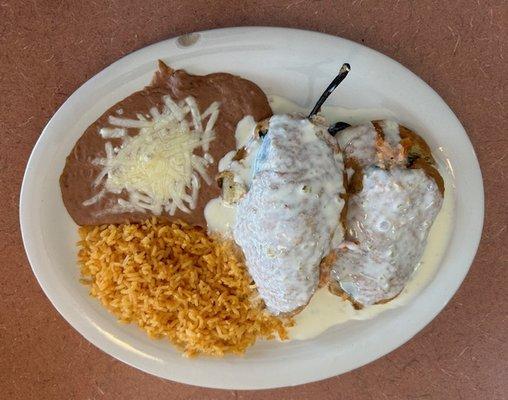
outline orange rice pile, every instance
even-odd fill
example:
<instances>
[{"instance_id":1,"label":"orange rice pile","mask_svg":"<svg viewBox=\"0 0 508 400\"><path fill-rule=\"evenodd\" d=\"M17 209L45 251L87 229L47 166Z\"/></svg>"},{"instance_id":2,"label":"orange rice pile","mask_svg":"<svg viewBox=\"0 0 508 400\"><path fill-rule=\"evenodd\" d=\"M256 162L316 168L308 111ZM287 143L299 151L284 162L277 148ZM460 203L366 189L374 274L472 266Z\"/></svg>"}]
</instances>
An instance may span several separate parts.
<instances>
[{"instance_id":1,"label":"orange rice pile","mask_svg":"<svg viewBox=\"0 0 508 400\"><path fill-rule=\"evenodd\" d=\"M221 356L227 353L241 354L259 338L273 339L277 335L282 339L287 339L286 327L293 321L280 319L265 312L240 256L231 243L211 238L201 229L182 223L166 223L153 219L140 224L89 226L81 227L78 258L84 283L90 285L90 294L96 298L123 322L135 323L147 332L149 336L156 338L166 337L188 356L202 354Z\"/></svg>"}]
</instances>

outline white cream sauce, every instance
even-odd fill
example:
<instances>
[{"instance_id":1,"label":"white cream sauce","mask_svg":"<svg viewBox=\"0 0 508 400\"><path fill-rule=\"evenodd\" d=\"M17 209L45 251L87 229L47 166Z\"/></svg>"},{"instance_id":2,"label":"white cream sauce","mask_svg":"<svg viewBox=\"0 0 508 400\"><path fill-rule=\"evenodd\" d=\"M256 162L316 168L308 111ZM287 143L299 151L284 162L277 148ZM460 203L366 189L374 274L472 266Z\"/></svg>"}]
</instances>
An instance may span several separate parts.
<instances>
[{"instance_id":1,"label":"white cream sauce","mask_svg":"<svg viewBox=\"0 0 508 400\"><path fill-rule=\"evenodd\" d=\"M387 141L389 145L394 147L398 145L400 141L400 134L399 125L395 121L391 120L382 120L380 123L382 129L385 136L385 140Z\"/></svg>"},{"instance_id":2,"label":"white cream sauce","mask_svg":"<svg viewBox=\"0 0 508 400\"><path fill-rule=\"evenodd\" d=\"M337 134L336 137L340 147L344 152L346 159L351 158L356 159L361 167L363 167L374 164L377 158L376 138L377 134L374 127L371 123L367 123L356 126L347 128Z\"/></svg>"},{"instance_id":3,"label":"white cream sauce","mask_svg":"<svg viewBox=\"0 0 508 400\"><path fill-rule=\"evenodd\" d=\"M207 203L204 212L205 218L207 222L208 233L218 234L226 238L231 238L232 236L231 232L236 220L237 209L236 205L228 204L219 197L211 200Z\"/></svg>"},{"instance_id":4,"label":"white cream sauce","mask_svg":"<svg viewBox=\"0 0 508 400\"><path fill-rule=\"evenodd\" d=\"M423 253L430 227L441 207L442 197L434 180L425 174L424 170L395 167L387 170L369 166L363 173L363 190L351 196L348 205L347 219L348 233L356 243L346 242L337 250L337 259L332 268L330 276L331 280L336 283L357 302L364 305L375 303L393 298L401 291L412 274Z\"/></svg>"},{"instance_id":5,"label":"white cream sauce","mask_svg":"<svg viewBox=\"0 0 508 400\"><path fill-rule=\"evenodd\" d=\"M342 158L334 139L328 134L326 125L318 125L305 118L282 115L275 115L270 120L268 134L264 137L256 159L255 171L249 191L238 204L237 217L233 232L234 239L244 252L247 267L268 310L274 314L288 313L307 304L317 287L319 279L319 264L332 248L344 239L339 219L344 202L339 196L344 192L342 181Z\"/></svg>"},{"instance_id":6,"label":"white cream sauce","mask_svg":"<svg viewBox=\"0 0 508 400\"><path fill-rule=\"evenodd\" d=\"M373 123L369 122L359 125L346 128L339 132L336 137L340 147L343 151L346 159L354 159L357 163L359 167L366 168L370 166L376 165L384 168L396 164L405 164L406 158L403 148L400 144L400 128L398 123L392 120L378 120L377 122L383 133L384 137L384 141L379 141L378 134Z\"/></svg>"},{"instance_id":7,"label":"white cream sauce","mask_svg":"<svg viewBox=\"0 0 508 400\"><path fill-rule=\"evenodd\" d=\"M236 142L236 149L227 153L219 162L219 171L231 170L235 176L235 180L249 187L252 176L252 165L259 148L259 142L253 139L256 123L251 116L246 116L238 123L235 134ZM321 113L329 122L342 121L356 125L386 118L393 118L394 114L386 109L350 109L326 105L322 107ZM233 237L230 228L233 224L231 220L234 215L231 210L236 205L230 205L218 198L211 201L205 208L205 215L209 232L221 235L228 238ZM297 113L307 115L308 110L283 97L269 94L268 98L274 114ZM239 162L233 161L236 151L245 146L247 153L247 157ZM373 142L366 142L365 145L369 145ZM228 221L223 221L224 217Z\"/></svg>"},{"instance_id":8,"label":"white cream sauce","mask_svg":"<svg viewBox=\"0 0 508 400\"><path fill-rule=\"evenodd\" d=\"M302 312L295 316L296 324L288 331L292 340L306 340L319 335L331 327L344 323L350 320L363 320L373 318L386 310L399 307L408 302L432 281L447 247L453 225L454 211L454 192L447 166L441 165L439 169L445 181L445 194L442 207L431 228L423 255L416 270L400 294L388 303L368 306L356 311L350 302L330 293L327 288L318 289ZM330 122L341 121L347 122L353 125L366 123L375 120L395 118L394 113L386 109L349 109L332 106L323 106L322 113ZM210 202L211 211L207 217L210 230L231 237L230 227L234 224L235 217L231 211L237 207L223 204L217 198ZM268 96L274 114L291 113L301 113L305 115L308 110L285 98L274 95ZM238 148L246 144L255 127L252 118L249 125L245 119L244 123L238 126L236 134ZM228 154L223 160L223 171L227 168L235 152L232 152L227 161ZM390 130L385 126L384 131Z\"/></svg>"},{"instance_id":9,"label":"white cream sauce","mask_svg":"<svg viewBox=\"0 0 508 400\"><path fill-rule=\"evenodd\" d=\"M329 292L327 288L321 288L315 293L307 307L300 313L295 316L295 326L289 329L290 338L296 340L306 340L317 336L332 327L346 322L350 320L364 320L372 318L387 310L399 307L407 303L432 281L448 245L453 225L454 213L454 189L449 176L442 167L440 171L445 181L445 194L442 207L431 228L423 255L416 270L400 294L394 299L387 303L367 306L360 310L355 310L351 303Z\"/></svg>"},{"instance_id":10,"label":"white cream sauce","mask_svg":"<svg viewBox=\"0 0 508 400\"><path fill-rule=\"evenodd\" d=\"M363 169L363 190L349 198L347 224L350 241L343 244L337 252L338 257L331 271L331 281L337 284L357 302L364 305L371 304L392 298L400 292L411 275L424 250L429 229L441 207L442 197L434 180L428 176L420 169L406 169L404 152L400 144L400 127L395 121L381 120L378 124L383 133L384 141L379 141L376 129L372 123L346 128L336 136L347 158L356 160ZM373 167L376 165L384 169Z\"/></svg>"},{"instance_id":11,"label":"white cream sauce","mask_svg":"<svg viewBox=\"0 0 508 400\"><path fill-rule=\"evenodd\" d=\"M218 171L221 172L228 170L234 173L235 181L249 187L251 182L252 176L251 166L256 156L259 146L259 142L254 139L254 131L256 127L256 123L251 116L245 116L238 124L235 131L236 149L229 152L219 161ZM207 223L208 232L220 235L227 238L232 238L232 228L235 222L236 214L236 205L227 203L220 197L211 200L206 206L204 212ZM243 147L246 151L246 157L238 161L232 161L238 150Z\"/></svg>"},{"instance_id":12,"label":"white cream sauce","mask_svg":"<svg viewBox=\"0 0 508 400\"><path fill-rule=\"evenodd\" d=\"M249 187L252 179L252 174L251 167L254 161L260 145L260 140L254 139L254 132L257 124L251 116L245 116L238 124L235 131L236 149L229 152L220 160L218 168L220 172L228 170L234 173L235 181ZM237 150L243 148L246 153L242 159L238 160L233 160L233 159L237 152Z\"/></svg>"}]
</instances>

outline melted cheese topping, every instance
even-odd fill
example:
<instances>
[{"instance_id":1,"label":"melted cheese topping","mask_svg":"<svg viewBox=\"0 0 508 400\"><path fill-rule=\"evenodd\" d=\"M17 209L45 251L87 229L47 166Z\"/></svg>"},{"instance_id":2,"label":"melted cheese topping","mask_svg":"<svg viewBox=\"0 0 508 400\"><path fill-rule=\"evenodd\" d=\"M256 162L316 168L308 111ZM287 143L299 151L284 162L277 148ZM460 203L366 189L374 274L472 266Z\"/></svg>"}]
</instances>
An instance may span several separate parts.
<instances>
[{"instance_id":1,"label":"melted cheese topping","mask_svg":"<svg viewBox=\"0 0 508 400\"><path fill-rule=\"evenodd\" d=\"M346 242L341 245L336 262L332 267L331 278L357 302L366 305L393 298L401 292L417 267L425 248L427 237L431 226L441 207L443 198L434 180L426 175L422 169L394 168L387 170L372 167L364 171L362 192L352 195L348 203L347 223L350 236L355 242Z\"/></svg>"},{"instance_id":2,"label":"melted cheese topping","mask_svg":"<svg viewBox=\"0 0 508 400\"><path fill-rule=\"evenodd\" d=\"M252 166L259 148L261 139L254 139L254 133L257 125L252 116L245 116L237 125L235 133L236 145L236 149L229 152L220 160L218 166L219 172L230 171L234 174L234 182L242 184L246 187L250 187L252 176ZM208 232L217 235L230 239L232 238L232 229L236 220L236 211L237 205L226 202L222 197L218 197L209 201L205 208L204 213L207 224ZM233 160L237 152L241 148L245 149L245 156L239 160Z\"/></svg>"},{"instance_id":3,"label":"melted cheese topping","mask_svg":"<svg viewBox=\"0 0 508 400\"><path fill-rule=\"evenodd\" d=\"M307 119L278 114L270 119L268 134L263 139L254 163L252 183L249 190L239 203L233 233L234 238L245 254L246 264L269 311L274 314L289 313L306 304L318 286L319 274L319 264L332 248L343 240L343 232L338 220L344 203L340 196L344 191L342 179L342 157L333 138L326 132L326 126L317 125Z\"/></svg>"},{"instance_id":4,"label":"melted cheese topping","mask_svg":"<svg viewBox=\"0 0 508 400\"><path fill-rule=\"evenodd\" d=\"M354 158L358 163L362 167L374 164L377 158L376 139L377 133L371 122L361 125L347 128L336 135L337 142L344 153L345 159Z\"/></svg>"},{"instance_id":5,"label":"melted cheese topping","mask_svg":"<svg viewBox=\"0 0 508 400\"><path fill-rule=\"evenodd\" d=\"M214 138L213 128L219 114L219 107L217 102L212 103L204 113L200 113L194 98L189 97L177 105L169 96L164 96L164 106L161 112L154 106L150 111L150 116L137 115L138 119L126 119L114 116L109 116L109 122L115 128L101 128L99 134L104 138L122 138L122 144L115 149L110 141L105 143L106 158L94 159L94 164L104 167L93 182L94 186L104 185L101 191L82 204L86 206L96 203L106 192L120 194L123 190L129 194L127 199L119 198L116 206L109 211L116 212L149 211L156 215L166 212L173 216L177 209L187 213L195 208L200 184L199 176L209 184L212 182L205 169L214 161L208 152L210 143ZM126 128L134 128L140 130L136 136L126 135ZM195 153L199 148L202 152L202 157ZM207 118L206 128L202 123Z\"/></svg>"}]
</instances>

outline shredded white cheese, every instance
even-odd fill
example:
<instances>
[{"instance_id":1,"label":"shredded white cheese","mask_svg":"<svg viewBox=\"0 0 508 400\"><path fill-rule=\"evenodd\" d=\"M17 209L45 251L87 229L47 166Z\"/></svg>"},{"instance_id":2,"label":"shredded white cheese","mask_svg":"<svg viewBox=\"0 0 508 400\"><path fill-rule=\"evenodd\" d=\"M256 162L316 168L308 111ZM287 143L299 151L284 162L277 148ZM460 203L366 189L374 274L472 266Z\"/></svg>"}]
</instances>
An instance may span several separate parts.
<instances>
[{"instance_id":1,"label":"shredded white cheese","mask_svg":"<svg viewBox=\"0 0 508 400\"><path fill-rule=\"evenodd\" d=\"M102 137L103 139L120 138L121 138L127 135L127 131L123 128L100 128L99 133Z\"/></svg>"},{"instance_id":2,"label":"shredded white cheese","mask_svg":"<svg viewBox=\"0 0 508 400\"><path fill-rule=\"evenodd\" d=\"M201 114L194 98L189 97L178 104L168 96L163 96L164 104L162 111L153 106L147 115L138 114L136 119L127 119L114 116L109 116L109 122L115 128L101 128L98 133L104 138L121 138L123 143L115 149L110 141L105 143L106 158L96 158L92 163L103 167L93 182L94 186L103 186L97 195L83 202L83 206L89 206L100 200L106 191L117 194L125 191L129 194L127 199L119 198L116 205L108 211L113 212L149 211L156 215L166 212L172 215L178 210L188 213L195 209L200 185L200 176L208 185L212 182L205 169L214 161L208 152L210 143L214 138L214 128L219 112L219 104L214 102ZM139 130L137 135L130 137L127 133L126 128ZM196 149L202 149L202 155L195 154Z\"/></svg>"}]
</instances>

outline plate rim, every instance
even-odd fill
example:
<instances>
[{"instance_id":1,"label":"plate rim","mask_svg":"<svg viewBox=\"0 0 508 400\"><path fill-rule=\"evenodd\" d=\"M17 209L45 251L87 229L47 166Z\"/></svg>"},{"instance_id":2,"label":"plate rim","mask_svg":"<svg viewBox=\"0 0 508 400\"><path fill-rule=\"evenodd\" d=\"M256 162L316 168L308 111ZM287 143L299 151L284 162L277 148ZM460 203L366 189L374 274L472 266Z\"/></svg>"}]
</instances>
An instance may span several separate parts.
<instances>
[{"instance_id":1,"label":"plate rim","mask_svg":"<svg viewBox=\"0 0 508 400\"><path fill-rule=\"evenodd\" d=\"M350 367L339 371L318 372L310 371L307 377L300 377L297 382L287 377L279 384L275 384L271 381L262 381L256 380L251 384L235 384L234 380L210 382L198 382L194 379L188 379L184 376L175 376L171 374L161 374L159 369L139 365L128 351L115 343L106 345L103 341L101 336L85 330L84 324L79 322L75 316L71 316L57 300L52 292L48 288L48 284L40 272L38 265L40 261L35 259L31 255L31 233L29 229L30 222L25 212L27 205L30 201L27 197L28 186L32 174L31 165L40 152L42 147L58 117L65 112L82 92L134 56L147 52L159 46L170 45L178 40L182 35L160 41L139 49L124 56L102 70L86 81L68 97L53 115L42 131L33 148L26 165L20 192L19 211L21 234L26 255L32 270L41 288L54 307L64 319L68 323L81 335L95 346L106 353L133 367L163 378L187 384L212 388L241 390L246 389L265 389L299 385L324 379L339 375L360 367L385 355L404 344L431 322L443 309L448 303L461 285L473 262L479 246L484 222L484 190L480 167L477 156L470 139L465 130L453 111L437 92L429 86L426 82L400 63L385 55L362 44L336 36L308 30L289 28L262 26L248 26L216 29L187 33L186 35L193 33L201 35L220 34L226 36L242 32L252 33L269 30L276 34L285 33L308 36L314 35L316 39L322 38L360 47L375 55L395 64L422 84L436 96L449 111L454 118L454 122L462 129L464 138L473 158L474 166L477 173L475 184L482 190L477 199L479 229L469 234L472 246L466 266L458 276L450 290L433 309L416 329L411 329L409 335L403 339L384 346L383 350L352 363Z\"/></svg>"}]
</instances>

